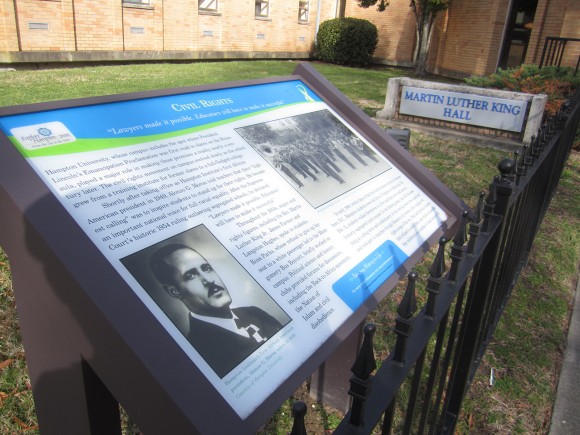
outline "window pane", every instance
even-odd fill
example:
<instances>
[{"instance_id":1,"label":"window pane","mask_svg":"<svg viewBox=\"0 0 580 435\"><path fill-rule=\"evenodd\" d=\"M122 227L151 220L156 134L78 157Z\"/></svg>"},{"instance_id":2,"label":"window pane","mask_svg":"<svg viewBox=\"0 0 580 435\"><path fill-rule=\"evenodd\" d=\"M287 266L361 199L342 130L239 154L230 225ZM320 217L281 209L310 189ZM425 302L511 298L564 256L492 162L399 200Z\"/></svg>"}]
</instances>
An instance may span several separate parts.
<instances>
[{"instance_id":1,"label":"window pane","mask_svg":"<svg viewBox=\"0 0 580 435\"><path fill-rule=\"evenodd\" d=\"M198 4L199 10L208 11L217 11L218 9L218 0L198 0L199 2Z\"/></svg>"},{"instance_id":2,"label":"window pane","mask_svg":"<svg viewBox=\"0 0 580 435\"><path fill-rule=\"evenodd\" d=\"M268 17L269 15L269 0L256 0L255 3L255 16L258 17Z\"/></svg>"},{"instance_id":3,"label":"window pane","mask_svg":"<svg viewBox=\"0 0 580 435\"><path fill-rule=\"evenodd\" d=\"M303 22L308 22L309 8L309 1L307 0L300 0L299 3L299 8L298 21Z\"/></svg>"}]
</instances>

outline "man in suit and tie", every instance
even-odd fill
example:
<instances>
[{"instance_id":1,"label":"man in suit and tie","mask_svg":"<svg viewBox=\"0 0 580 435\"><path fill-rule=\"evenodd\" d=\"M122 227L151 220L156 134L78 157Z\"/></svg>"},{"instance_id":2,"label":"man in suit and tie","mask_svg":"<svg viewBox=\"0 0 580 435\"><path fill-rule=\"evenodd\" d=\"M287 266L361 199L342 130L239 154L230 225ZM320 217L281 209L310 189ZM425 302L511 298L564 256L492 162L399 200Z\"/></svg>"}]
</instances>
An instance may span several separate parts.
<instances>
[{"instance_id":1,"label":"man in suit and tie","mask_svg":"<svg viewBox=\"0 0 580 435\"><path fill-rule=\"evenodd\" d=\"M153 254L150 260L150 267L155 276L169 295L182 301L189 311L190 329L187 338L194 347L220 378L224 376L283 327L279 322L261 309L251 306L247 307L231 308L232 300L226 286L210 264L200 253L184 244L171 244L162 247Z\"/></svg>"}]
</instances>

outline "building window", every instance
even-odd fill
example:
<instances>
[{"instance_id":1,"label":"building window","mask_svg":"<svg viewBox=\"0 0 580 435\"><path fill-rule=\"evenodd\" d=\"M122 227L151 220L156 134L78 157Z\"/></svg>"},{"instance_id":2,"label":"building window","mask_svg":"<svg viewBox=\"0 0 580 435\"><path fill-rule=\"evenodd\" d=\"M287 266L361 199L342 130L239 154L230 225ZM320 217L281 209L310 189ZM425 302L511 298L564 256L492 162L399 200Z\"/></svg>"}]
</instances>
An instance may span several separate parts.
<instances>
[{"instance_id":1,"label":"building window","mask_svg":"<svg viewBox=\"0 0 580 435\"><path fill-rule=\"evenodd\" d=\"M268 18L269 16L269 0L255 0L255 17L264 18Z\"/></svg>"},{"instance_id":2,"label":"building window","mask_svg":"<svg viewBox=\"0 0 580 435\"><path fill-rule=\"evenodd\" d=\"M298 21L306 23L309 19L309 0L299 0L299 6Z\"/></svg>"},{"instance_id":3,"label":"building window","mask_svg":"<svg viewBox=\"0 0 580 435\"><path fill-rule=\"evenodd\" d=\"M151 4L151 0L122 0L122 3L129 4L134 4L139 5L150 6Z\"/></svg>"},{"instance_id":4,"label":"building window","mask_svg":"<svg viewBox=\"0 0 580 435\"><path fill-rule=\"evenodd\" d=\"M218 12L218 0L198 0L198 9L201 11L214 12Z\"/></svg>"}]
</instances>

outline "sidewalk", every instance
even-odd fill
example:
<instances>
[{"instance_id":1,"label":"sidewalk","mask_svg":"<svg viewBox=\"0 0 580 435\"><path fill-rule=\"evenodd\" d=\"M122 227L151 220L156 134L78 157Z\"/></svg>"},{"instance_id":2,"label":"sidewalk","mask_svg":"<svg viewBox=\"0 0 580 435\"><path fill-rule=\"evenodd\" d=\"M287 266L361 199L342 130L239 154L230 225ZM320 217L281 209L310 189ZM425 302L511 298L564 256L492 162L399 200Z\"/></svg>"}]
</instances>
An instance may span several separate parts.
<instances>
[{"instance_id":1,"label":"sidewalk","mask_svg":"<svg viewBox=\"0 0 580 435\"><path fill-rule=\"evenodd\" d=\"M557 396L554 408L549 435L556 435L580 434L580 277L577 284L574 304L567 341L562 370L559 381L557 391Z\"/></svg>"}]
</instances>

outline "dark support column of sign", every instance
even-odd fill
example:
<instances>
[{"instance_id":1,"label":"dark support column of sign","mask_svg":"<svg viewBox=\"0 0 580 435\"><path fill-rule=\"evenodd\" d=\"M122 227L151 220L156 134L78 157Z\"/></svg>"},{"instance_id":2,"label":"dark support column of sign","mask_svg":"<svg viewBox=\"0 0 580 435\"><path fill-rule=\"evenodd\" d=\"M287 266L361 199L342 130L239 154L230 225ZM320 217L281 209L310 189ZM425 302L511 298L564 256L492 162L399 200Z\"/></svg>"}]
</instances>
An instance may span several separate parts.
<instances>
[{"instance_id":1,"label":"dark support column of sign","mask_svg":"<svg viewBox=\"0 0 580 435\"><path fill-rule=\"evenodd\" d=\"M350 369L355 359L361 343L363 323L361 326L355 329L339 346L332 354L311 377L310 394L314 399L325 405L330 406L343 412L347 412L350 407L350 397L348 393L349 386L347 381L351 374Z\"/></svg>"}]
</instances>

